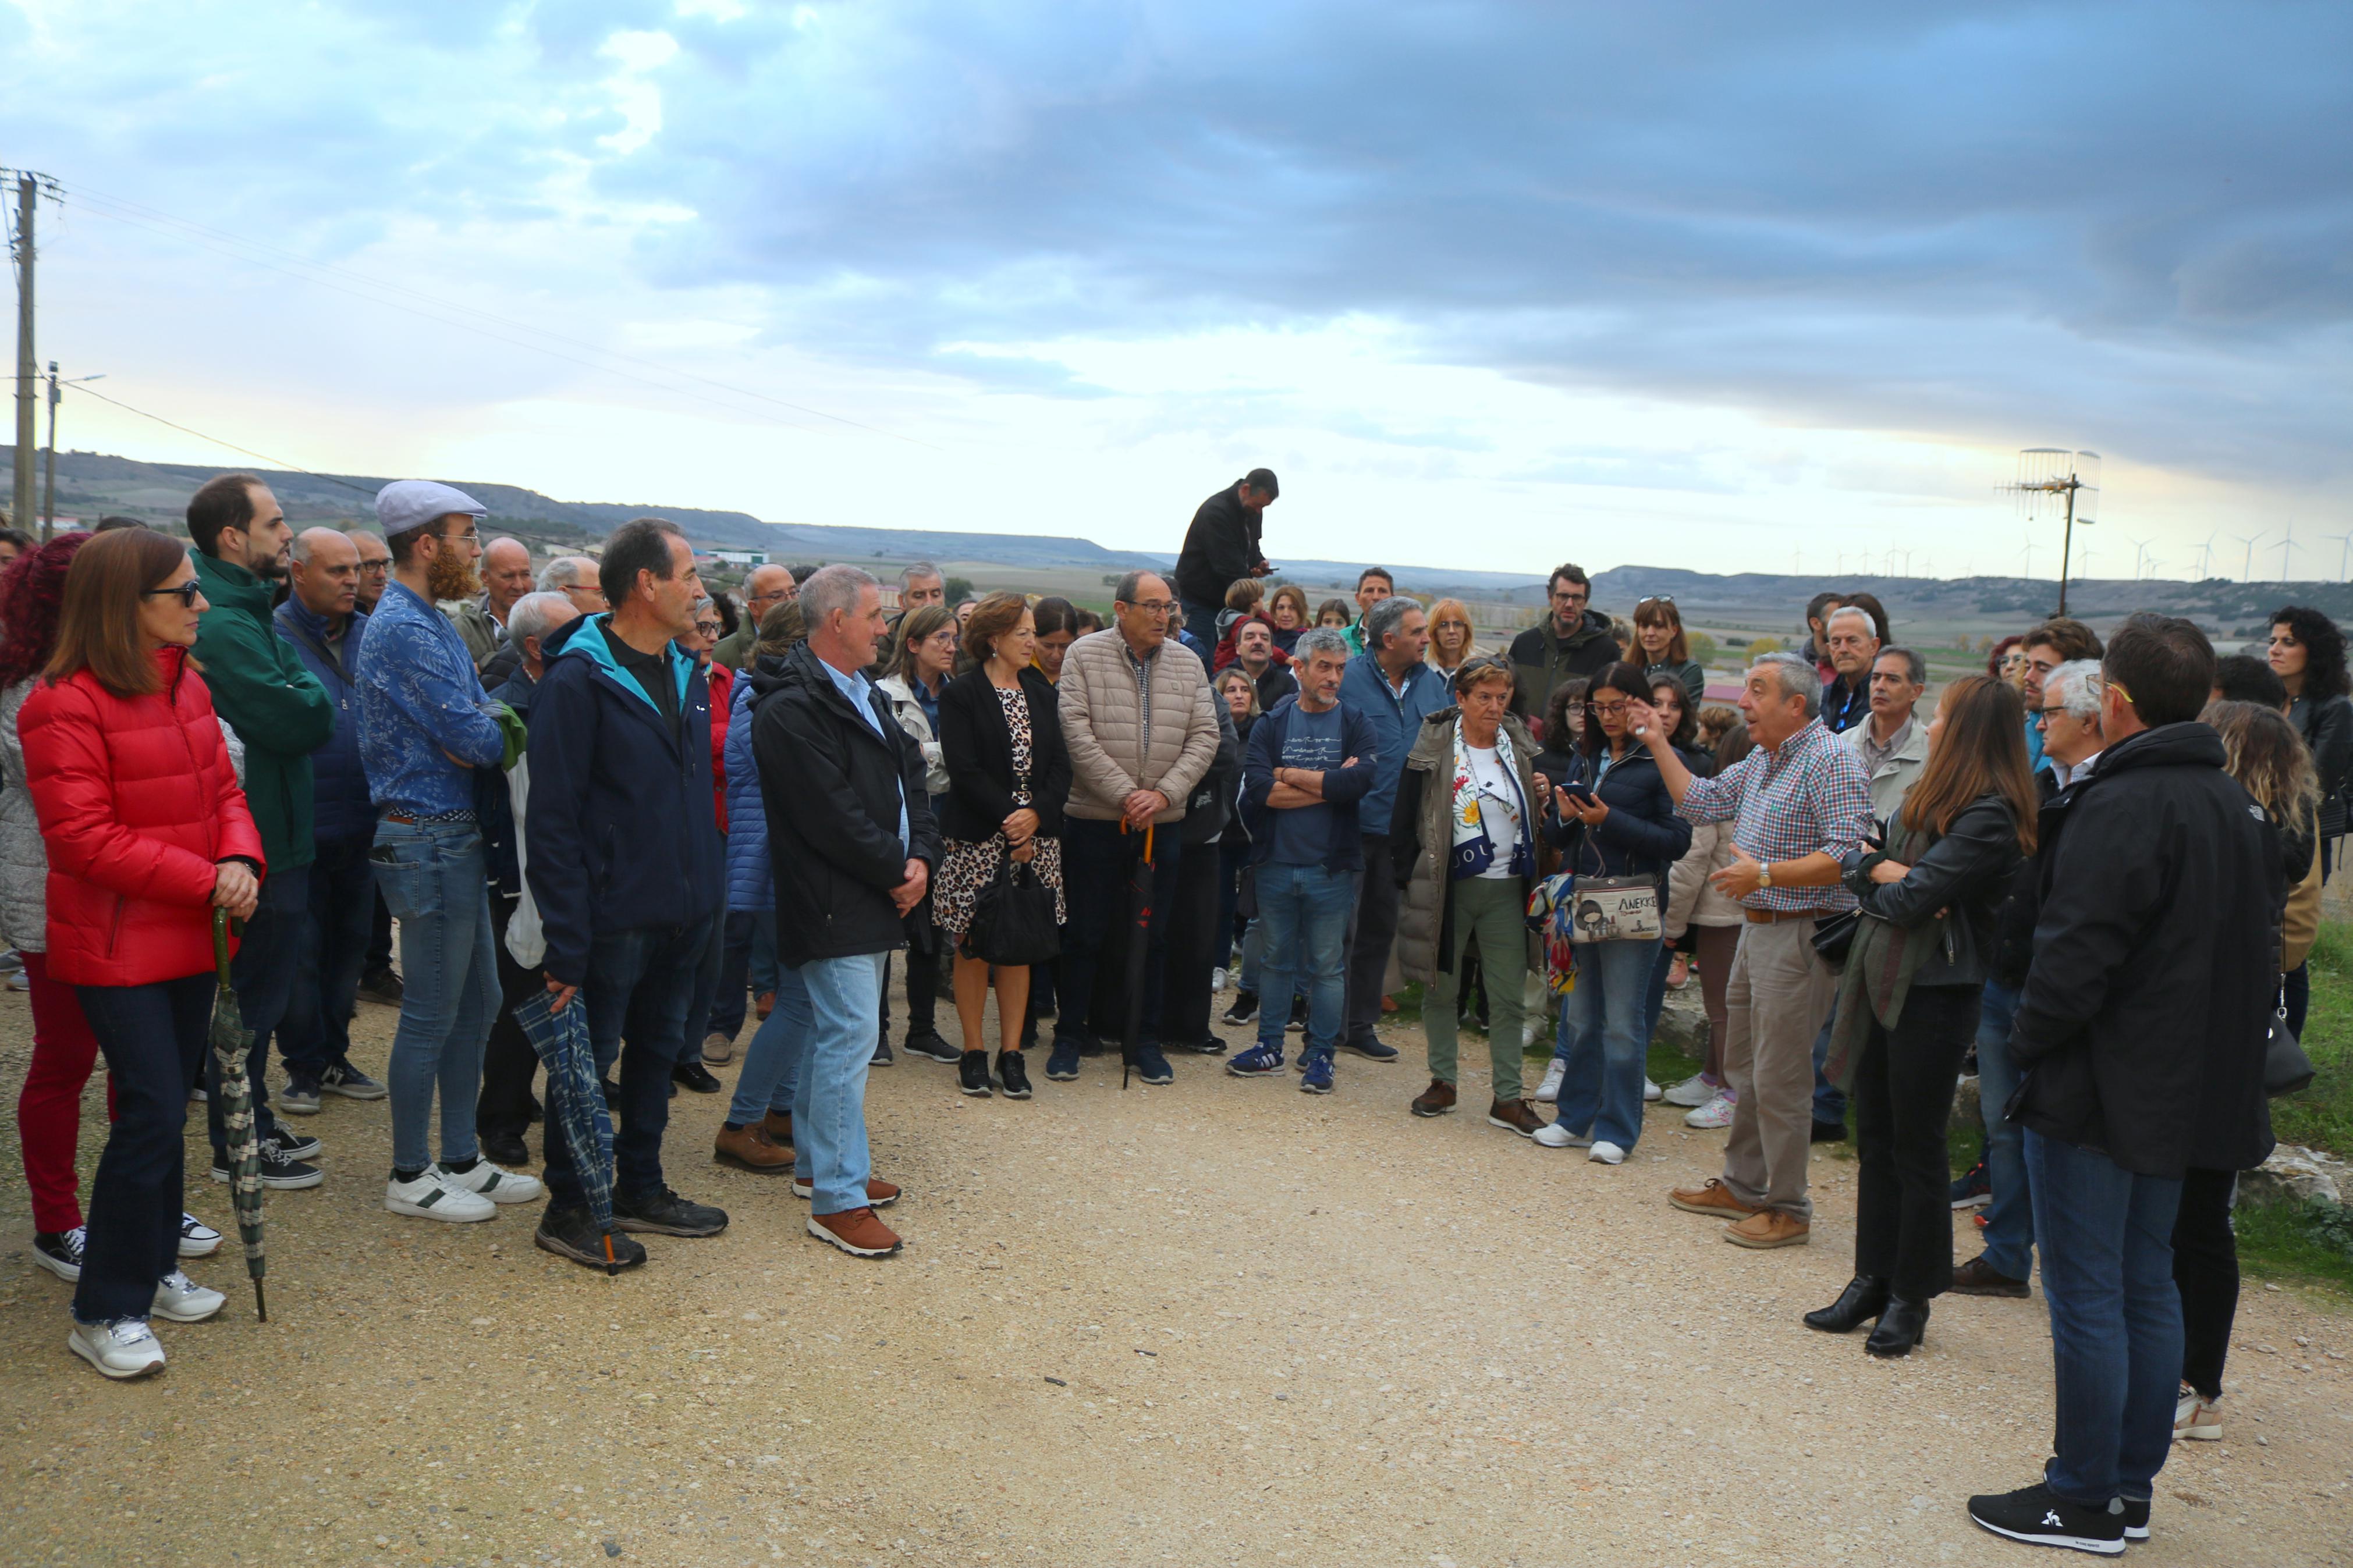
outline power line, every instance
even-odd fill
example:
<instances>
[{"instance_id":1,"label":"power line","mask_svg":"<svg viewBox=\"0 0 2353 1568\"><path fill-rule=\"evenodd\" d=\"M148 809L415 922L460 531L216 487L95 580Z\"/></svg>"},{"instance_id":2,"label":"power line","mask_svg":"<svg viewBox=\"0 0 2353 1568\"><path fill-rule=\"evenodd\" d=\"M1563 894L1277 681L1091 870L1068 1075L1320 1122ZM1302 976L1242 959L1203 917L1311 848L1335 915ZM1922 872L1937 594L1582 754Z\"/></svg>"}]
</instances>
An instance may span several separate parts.
<instances>
[{"instance_id":1,"label":"power line","mask_svg":"<svg viewBox=\"0 0 2353 1568\"><path fill-rule=\"evenodd\" d=\"M305 468L296 464L248 448L137 408L84 385L73 385L71 389L166 426L278 468L321 479L373 498L376 492L338 478Z\"/></svg>"}]
</instances>

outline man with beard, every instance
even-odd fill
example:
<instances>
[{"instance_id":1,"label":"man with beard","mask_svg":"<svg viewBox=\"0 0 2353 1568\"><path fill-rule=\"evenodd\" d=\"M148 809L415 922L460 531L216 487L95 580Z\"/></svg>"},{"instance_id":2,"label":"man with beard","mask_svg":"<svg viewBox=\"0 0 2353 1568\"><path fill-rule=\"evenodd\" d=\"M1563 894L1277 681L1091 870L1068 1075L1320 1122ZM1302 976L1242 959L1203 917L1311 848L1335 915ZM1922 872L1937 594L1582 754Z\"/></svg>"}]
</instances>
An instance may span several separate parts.
<instances>
[{"instance_id":1,"label":"man with beard","mask_svg":"<svg viewBox=\"0 0 2353 1568\"><path fill-rule=\"evenodd\" d=\"M269 1106L265 1075L269 1040L285 1017L299 960L309 937L309 874L314 854L312 752L333 736L336 704L272 625L272 588L288 575L291 531L271 490L249 474L227 474L206 482L185 508L197 580L212 608L204 616L195 649L217 714L243 738L247 754L246 792L269 867L231 972L246 1026L254 1035L247 1063L260 1141L264 1185L280 1188L314 1186L322 1179L318 1168L300 1162L321 1149L318 1141L280 1127ZM229 1180L229 1163L216 1065L207 1055L208 1119L215 1180Z\"/></svg>"},{"instance_id":2,"label":"man with beard","mask_svg":"<svg viewBox=\"0 0 2353 1568\"><path fill-rule=\"evenodd\" d=\"M488 699L465 644L435 602L469 598L480 590L472 566L481 550L477 526L486 510L463 492L434 481L404 480L385 486L375 505L393 561L392 578L371 617L358 663L362 758L376 817L371 860L386 903L399 921L405 989L388 1070L394 1148L385 1206L393 1213L450 1221L488 1220L498 1205L537 1198L542 1185L481 1159L475 1122L484 1047L501 1000L472 773L501 767L508 756L510 711ZM437 1089L440 1102L440 1153L435 1161L428 1138Z\"/></svg>"}]
</instances>

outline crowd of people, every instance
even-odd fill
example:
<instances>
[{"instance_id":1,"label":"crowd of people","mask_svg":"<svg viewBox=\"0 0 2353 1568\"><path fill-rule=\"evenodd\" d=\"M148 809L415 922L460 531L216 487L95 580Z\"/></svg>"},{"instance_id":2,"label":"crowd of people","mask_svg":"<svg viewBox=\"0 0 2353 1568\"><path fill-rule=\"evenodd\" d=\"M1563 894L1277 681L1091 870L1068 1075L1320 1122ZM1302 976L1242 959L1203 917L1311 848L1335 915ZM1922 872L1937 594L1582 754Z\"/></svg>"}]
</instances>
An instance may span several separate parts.
<instances>
[{"instance_id":1,"label":"crowd of people","mask_svg":"<svg viewBox=\"0 0 2353 1568\"><path fill-rule=\"evenodd\" d=\"M2345 637L2316 610L2281 609L2263 656L2221 658L2189 621L2134 615L2103 638L2063 617L2033 626L1939 689L1870 593L1824 592L1807 606L1801 649L1757 655L1718 705L1671 596L1609 614L1574 563L1550 574L1544 613L1499 651L1482 647L1464 604L1409 597L1377 566L1322 606L1277 576L1261 543L1276 478L1258 468L1198 508L1175 570L1121 577L1107 624L1063 598L997 591L951 605L936 567L907 567L895 598L855 565L756 565L737 595L706 590L682 531L651 517L540 567L461 490L416 479L384 487L372 530L292 529L266 484L225 474L188 503L188 543L122 519L49 542L0 536L0 913L31 996L36 1054L19 1104L39 1264L74 1285L69 1347L113 1378L163 1366L152 1320L199 1321L224 1301L182 1269L222 1239L184 1209L181 1128L192 1100L206 1100L215 1181L230 1177L209 1022L215 910L239 922L233 965L267 1188L320 1185L322 1142L296 1126L329 1096L390 1102L389 1212L459 1224L534 1204L539 1247L596 1268L645 1264L641 1236L716 1237L728 1215L672 1189L664 1163L673 1096L727 1092L710 1067L742 1059L712 1151L733 1168L789 1177L812 1237L860 1258L900 1250L866 1135L867 1078L900 1052L955 1067L964 1094L1029 1100L1038 1044L1050 1084L1111 1068L1166 1086L1172 1056L1225 1056L1210 1014L1256 1031L1224 1070L1329 1093L1342 1056L1394 1064L1379 1023L1418 984L1429 1082L1399 1108L1424 1118L1457 1109L1462 1030L1485 1034L1491 1126L1609 1167L1629 1159L1654 1100L1727 1134L1721 1170L1665 1195L1751 1250L1810 1241L1810 1145L1853 1133L1860 1164L1853 1280L1804 1323L1896 1357L1921 1344L1938 1294L2025 1298L2039 1253L2059 1375L2055 1457L2034 1487L1970 1500L1978 1522L2015 1538L2105 1552L2147 1531L2152 1481L2174 1436L2217 1436L2237 1272L2228 1218L2234 1176L2271 1149L2263 1063L2274 1023L2301 1028L2304 967L2353 757ZM540 1104L518 1006L536 996L582 1013L612 1115L610 1227L592 1218L573 1142ZM1667 992L1697 979L1709 1025L1701 1070L1664 1088L1643 1067ZM389 984L401 1010L384 1083L350 1059L355 999ZM82 1212L74 1163L81 1089L102 1056L113 1121ZM1986 1157L1956 1182L1946 1141L1957 1081L1977 1076ZM1982 1205L1984 1252L1955 1267L1950 1214ZM398 979L371 980L385 928L397 931ZM1532 1090L1522 1064L1546 1033L1552 1059Z\"/></svg>"}]
</instances>

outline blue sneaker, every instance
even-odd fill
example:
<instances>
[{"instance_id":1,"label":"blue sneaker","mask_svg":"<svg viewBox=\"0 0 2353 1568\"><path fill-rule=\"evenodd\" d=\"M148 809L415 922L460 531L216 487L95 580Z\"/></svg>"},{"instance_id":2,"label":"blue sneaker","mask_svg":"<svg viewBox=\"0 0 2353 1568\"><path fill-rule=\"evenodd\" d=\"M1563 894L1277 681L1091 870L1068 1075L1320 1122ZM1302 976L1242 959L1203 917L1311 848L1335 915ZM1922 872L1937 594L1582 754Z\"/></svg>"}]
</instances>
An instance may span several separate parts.
<instances>
[{"instance_id":1,"label":"blue sneaker","mask_svg":"<svg viewBox=\"0 0 2353 1568\"><path fill-rule=\"evenodd\" d=\"M1271 1048L1262 1045L1252 1047L1228 1061L1227 1071L1233 1076L1271 1076L1281 1073L1284 1065L1284 1057L1280 1048Z\"/></svg>"},{"instance_id":2,"label":"blue sneaker","mask_svg":"<svg viewBox=\"0 0 2353 1568\"><path fill-rule=\"evenodd\" d=\"M1173 1070L1159 1044L1145 1041L1135 1047L1133 1058L1134 1068L1141 1081L1148 1086L1164 1086L1173 1083Z\"/></svg>"},{"instance_id":3,"label":"blue sneaker","mask_svg":"<svg viewBox=\"0 0 2353 1568\"><path fill-rule=\"evenodd\" d=\"M1078 1044L1068 1037L1058 1035L1053 1043L1045 1073L1049 1079L1059 1081L1074 1081L1080 1075L1081 1052Z\"/></svg>"},{"instance_id":4,"label":"blue sneaker","mask_svg":"<svg viewBox=\"0 0 2353 1568\"><path fill-rule=\"evenodd\" d=\"M1387 1063L1398 1060L1400 1053L1398 1048L1381 1041L1368 1033L1362 1038L1345 1041L1342 1047L1368 1060Z\"/></svg>"},{"instance_id":5,"label":"blue sneaker","mask_svg":"<svg viewBox=\"0 0 2353 1568\"><path fill-rule=\"evenodd\" d=\"M1334 1053L1327 1048L1308 1051L1304 1058L1304 1072L1300 1088L1303 1093L1329 1094L1334 1088Z\"/></svg>"}]
</instances>

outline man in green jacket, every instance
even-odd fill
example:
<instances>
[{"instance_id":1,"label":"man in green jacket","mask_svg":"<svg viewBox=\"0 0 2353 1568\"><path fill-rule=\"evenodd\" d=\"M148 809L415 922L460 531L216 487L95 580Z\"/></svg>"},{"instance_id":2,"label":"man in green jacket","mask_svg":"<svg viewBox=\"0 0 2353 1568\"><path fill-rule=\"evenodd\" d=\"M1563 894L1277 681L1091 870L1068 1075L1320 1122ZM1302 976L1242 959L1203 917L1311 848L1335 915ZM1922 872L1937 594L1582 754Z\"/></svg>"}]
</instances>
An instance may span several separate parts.
<instances>
[{"instance_id":1,"label":"man in green jacket","mask_svg":"<svg viewBox=\"0 0 2353 1568\"><path fill-rule=\"evenodd\" d=\"M1591 586L1587 574L1575 563L1564 563L1554 570L1547 583L1549 612L1540 623L1520 633L1511 643L1508 655L1514 683L1511 710L1538 731L1540 738L1552 744L1553 738L1540 733L1554 687L1566 679L1592 677L1624 656L1608 618L1589 607Z\"/></svg>"},{"instance_id":2,"label":"man in green jacket","mask_svg":"<svg viewBox=\"0 0 2353 1568\"><path fill-rule=\"evenodd\" d=\"M309 921L308 870L314 857L311 752L333 735L335 703L272 626L272 586L287 575L292 532L271 490L252 476L233 473L208 480L193 497L185 511L198 581L208 605L194 650L217 713L239 735L246 748L246 795L268 862L258 908L247 924L231 972L245 1023L255 1037L247 1063L261 1146L263 1184L274 1188L314 1187L323 1177L305 1158L319 1152L319 1142L281 1126L270 1112L265 1083L269 1040L283 1019ZM215 1065L206 1056L214 1180L228 1181L228 1158Z\"/></svg>"}]
</instances>

